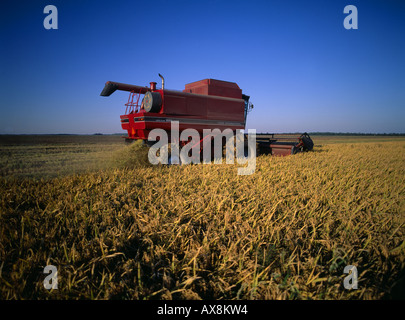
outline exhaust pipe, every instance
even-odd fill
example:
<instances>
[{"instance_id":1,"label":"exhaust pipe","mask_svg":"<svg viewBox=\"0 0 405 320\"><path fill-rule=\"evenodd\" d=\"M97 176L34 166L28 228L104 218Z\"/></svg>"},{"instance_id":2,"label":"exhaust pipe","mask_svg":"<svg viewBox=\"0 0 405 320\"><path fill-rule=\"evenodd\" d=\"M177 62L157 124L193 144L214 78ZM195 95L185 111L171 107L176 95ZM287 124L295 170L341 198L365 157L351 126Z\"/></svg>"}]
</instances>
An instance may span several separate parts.
<instances>
[{"instance_id":1,"label":"exhaust pipe","mask_svg":"<svg viewBox=\"0 0 405 320\"><path fill-rule=\"evenodd\" d=\"M162 80L162 91L164 88L164 78L160 73L158 74L159 76Z\"/></svg>"}]
</instances>

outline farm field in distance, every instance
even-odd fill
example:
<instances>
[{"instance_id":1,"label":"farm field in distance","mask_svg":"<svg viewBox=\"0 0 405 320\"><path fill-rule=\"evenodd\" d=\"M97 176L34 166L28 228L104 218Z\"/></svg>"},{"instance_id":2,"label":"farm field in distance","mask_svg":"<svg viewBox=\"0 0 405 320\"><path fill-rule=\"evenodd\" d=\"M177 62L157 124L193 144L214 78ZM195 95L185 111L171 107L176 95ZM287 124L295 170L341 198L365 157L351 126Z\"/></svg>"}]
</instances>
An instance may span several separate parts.
<instances>
[{"instance_id":1,"label":"farm field in distance","mask_svg":"<svg viewBox=\"0 0 405 320\"><path fill-rule=\"evenodd\" d=\"M22 177L47 178L61 176L95 170L106 169L110 166L108 162L114 152L123 147L123 138L118 135L4 135L0 136L0 177Z\"/></svg>"},{"instance_id":2,"label":"farm field in distance","mask_svg":"<svg viewBox=\"0 0 405 320\"><path fill-rule=\"evenodd\" d=\"M313 136L315 151L287 157L257 156L255 173L249 176L237 176L237 164L170 166L152 166L138 159L137 154L145 155L147 151L138 144L126 145L121 137L116 135L77 136L73 135L0 136L0 299L261 299L405 299L405 136ZM44 288L44 267L52 264L58 268L58 289L48 290ZM345 278L344 267L354 265L358 272L358 289L346 290L343 284Z\"/></svg>"}]
</instances>

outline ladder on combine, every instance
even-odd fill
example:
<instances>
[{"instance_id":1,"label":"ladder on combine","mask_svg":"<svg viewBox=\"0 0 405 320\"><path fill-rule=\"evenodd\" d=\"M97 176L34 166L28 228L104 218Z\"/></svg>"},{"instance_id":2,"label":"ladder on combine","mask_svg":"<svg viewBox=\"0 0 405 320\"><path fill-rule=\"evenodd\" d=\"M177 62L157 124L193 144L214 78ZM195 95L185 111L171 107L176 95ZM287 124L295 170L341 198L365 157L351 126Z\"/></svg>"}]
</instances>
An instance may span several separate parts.
<instances>
[{"instance_id":1,"label":"ladder on combine","mask_svg":"<svg viewBox=\"0 0 405 320\"><path fill-rule=\"evenodd\" d=\"M128 98L128 102L125 104L126 108L125 114L136 113L142 108L142 104L143 100L140 105L139 102L141 94L142 93L136 93L135 91L131 91Z\"/></svg>"}]
</instances>

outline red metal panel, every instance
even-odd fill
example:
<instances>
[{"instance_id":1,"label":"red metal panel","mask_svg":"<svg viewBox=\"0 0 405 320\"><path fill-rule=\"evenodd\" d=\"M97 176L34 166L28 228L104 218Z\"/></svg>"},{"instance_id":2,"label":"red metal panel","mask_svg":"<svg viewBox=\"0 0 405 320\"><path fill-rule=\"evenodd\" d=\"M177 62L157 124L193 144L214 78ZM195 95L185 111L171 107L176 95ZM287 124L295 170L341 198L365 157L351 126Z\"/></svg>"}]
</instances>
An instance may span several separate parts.
<instances>
[{"instance_id":1,"label":"red metal panel","mask_svg":"<svg viewBox=\"0 0 405 320\"><path fill-rule=\"evenodd\" d=\"M237 121L244 122L244 109L245 105L243 100L227 100L224 99L220 100L215 100L208 104L207 109L207 119L216 119L232 121Z\"/></svg>"},{"instance_id":2,"label":"red metal panel","mask_svg":"<svg viewBox=\"0 0 405 320\"><path fill-rule=\"evenodd\" d=\"M294 146L290 145L270 144L270 147L272 151L272 155L280 156L284 156L291 155L293 150Z\"/></svg>"},{"instance_id":3,"label":"red metal panel","mask_svg":"<svg viewBox=\"0 0 405 320\"><path fill-rule=\"evenodd\" d=\"M219 80L213 79L205 79L196 82L190 83L185 85L183 92L199 94L211 95L227 97L233 98L242 99L242 91L236 83Z\"/></svg>"},{"instance_id":4,"label":"red metal panel","mask_svg":"<svg viewBox=\"0 0 405 320\"><path fill-rule=\"evenodd\" d=\"M185 97L180 96L166 93L164 96L164 105L162 111L162 113L173 114L182 115L186 115L188 114L187 107L187 102Z\"/></svg>"},{"instance_id":5,"label":"red metal panel","mask_svg":"<svg viewBox=\"0 0 405 320\"><path fill-rule=\"evenodd\" d=\"M195 116L199 116L206 120L207 116L207 109L208 103L207 98L196 95L191 95L186 99L187 103L187 113L190 115Z\"/></svg>"}]
</instances>

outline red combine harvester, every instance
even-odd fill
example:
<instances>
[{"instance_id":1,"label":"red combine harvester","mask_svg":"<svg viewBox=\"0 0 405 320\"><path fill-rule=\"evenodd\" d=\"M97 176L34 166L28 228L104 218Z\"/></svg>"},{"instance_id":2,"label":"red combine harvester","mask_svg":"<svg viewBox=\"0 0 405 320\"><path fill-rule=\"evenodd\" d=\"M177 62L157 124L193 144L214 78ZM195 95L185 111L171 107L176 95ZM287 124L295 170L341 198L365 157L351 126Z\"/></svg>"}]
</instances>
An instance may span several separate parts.
<instances>
[{"instance_id":1,"label":"red combine harvester","mask_svg":"<svg viewBox=\"0 0 405 320\"><path fill-rule=\"evenodd\" d=\"M249 101L250 97L244 94L236 83L210 79L206 79L187 84L183 91L168 90L164 88L164 77L159 74L162 81L162 89L156 89L157 82L150 82L149 86L140 86L108 81L100 95L109 96L117 90L129 91L129 97L126 106L125 114L120 116L122 129L127 131L126 142L140 139L149 144L148 137L150 131L157 128L165 130L170 137L171 121L178 121L180 134L185 129L195 129L202 135L204 129L219 130L231 129L234 133L240 129L245 129L247 114L254 107ZM289 155L301 151L312 150L313 146L311 138L306 134L294 138L278 135L260 135L257 138L258 153L269 153L275 155Z\"/></svg>"}]
</instances>

